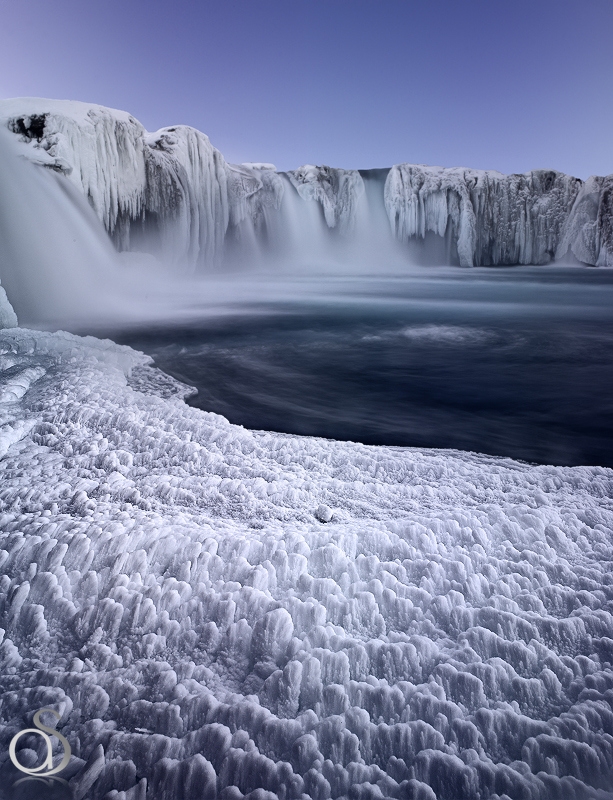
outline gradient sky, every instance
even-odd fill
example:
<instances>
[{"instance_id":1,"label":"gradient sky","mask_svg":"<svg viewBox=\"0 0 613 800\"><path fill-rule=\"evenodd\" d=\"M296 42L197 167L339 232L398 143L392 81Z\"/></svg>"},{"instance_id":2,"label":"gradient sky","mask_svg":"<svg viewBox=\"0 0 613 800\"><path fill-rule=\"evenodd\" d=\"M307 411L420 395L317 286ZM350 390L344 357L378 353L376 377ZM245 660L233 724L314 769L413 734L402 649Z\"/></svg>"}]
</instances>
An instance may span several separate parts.
<instances>
[{"instance_id":1,"label":"gradient sky","mask_svg":"<svg viewBox=\"0 0 613 800\"><path fill-rule=\"evenodd\" d=\"M230 162L270 161L285 170L310 162L355 169L388 166L401 161L521 172L534 168L554 168L582 177L613 172L613 0L239 0L52 0L0 0L0 97L37 96L88 101L129 111L150 130L183 123L202 129Z\"/></svg>"}]
</instances>

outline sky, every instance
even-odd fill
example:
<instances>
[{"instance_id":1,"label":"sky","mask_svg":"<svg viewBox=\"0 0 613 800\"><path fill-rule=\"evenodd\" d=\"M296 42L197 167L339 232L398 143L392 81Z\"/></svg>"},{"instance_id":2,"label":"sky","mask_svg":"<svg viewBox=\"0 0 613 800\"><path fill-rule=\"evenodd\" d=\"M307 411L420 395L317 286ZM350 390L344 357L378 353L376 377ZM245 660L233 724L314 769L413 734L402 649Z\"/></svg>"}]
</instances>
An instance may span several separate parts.
<instances>
[{"instance_id":1,"label":"sky","mask_svg":"<svg viewBox=\"0 0 613 800\"><path fill-rule=\"evenodd\" d=\"M0 0L0 97L35 96L86 101L129 111L150 130L183 123L203 130L229 162L262 161L274 163L278 169L292 169L306 163L365 169L405 162L522 172L536 168L553 168L582 177L613 172L613 0L216 0L52 0Z\"/></svg>"}]
</instances>

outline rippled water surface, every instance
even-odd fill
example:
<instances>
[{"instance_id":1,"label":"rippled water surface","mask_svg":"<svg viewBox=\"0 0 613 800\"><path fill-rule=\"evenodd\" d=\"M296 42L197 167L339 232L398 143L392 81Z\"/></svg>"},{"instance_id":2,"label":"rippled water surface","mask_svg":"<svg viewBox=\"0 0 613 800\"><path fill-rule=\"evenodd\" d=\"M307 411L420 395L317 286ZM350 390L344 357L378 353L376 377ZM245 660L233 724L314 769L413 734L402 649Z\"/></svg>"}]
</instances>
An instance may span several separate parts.
<instances>
[{"instance_id":1,"label":"rippled water surface","mask_svg":"<svg viewBox=\"0 0 613 800\"><path fill-rule=\"evenodd\" d=\"M272 302L247 302L223 316L205 316L188 326L134 332L113 337L151 354L159 367L198 388L198 395L189 402L247 427L378 444L463 449L545 463L613 465L613 274L605 270L570 268L472 269L434 269L404 278L308 278L291 285Z\"/></svg>"}]
</instances>

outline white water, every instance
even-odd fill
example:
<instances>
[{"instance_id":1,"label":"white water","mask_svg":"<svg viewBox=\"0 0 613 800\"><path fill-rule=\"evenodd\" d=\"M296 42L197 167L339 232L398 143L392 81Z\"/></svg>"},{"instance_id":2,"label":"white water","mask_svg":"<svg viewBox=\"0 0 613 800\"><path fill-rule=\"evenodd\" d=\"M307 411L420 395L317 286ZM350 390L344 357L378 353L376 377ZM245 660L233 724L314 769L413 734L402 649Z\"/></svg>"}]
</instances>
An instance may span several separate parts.
<instances>
[{"instance_id":1,"label":"white water","mask_svg":"<svg viewBox=\"0 0 613 800\"><path fill-rule=\"evenodd\" d=\"M429 234L424 238L403 244L393 234L384 203L384 192L387 170L374 170L359 177L363 187L342 220L343 209L337 211L339 219L333 220L333 212L328 209L333 226L328 223L322 203L307 192L299 193L288 174L279 173L282 190L282 198L278 208L267 208L262 216L255 219L247 214L229 233L221 265L223 270L240 270L247 273L270 271L277 276L311 275L318 281L322 275L358 275L405 274L418 265L443 265L455 263L457 259L451 251L448 239Z\"/></svg>"},{"instance_id":2,"label":"white water","mask_svg":"<svg viewBox=\"0 0 613 800\"><path fill-rule=\"evenodd\" d=\"M28 163L28 159L19 157L15 138L0 132L0 278L22 326L92 332L159 323L184 323L213 314L243 312L249 304L312 298L342 301L348 292L370 294L373 280L395 275L424 277L425 266L457 264L458 255L450 223L443 237L429 230L407 241L399 241L391 227L385 197L389 171L349 172L309 166L288 175L253 166L230 167L219 154L213 158L218 170L227 170L229 195L219 207L230 220L221 252L213 256L200 251L200 264L187 264L183 256L186 213L181 204L174 218L169 206L157 232L151 219L146 226L127 228L126 236L132 252L116 253L99 216L79 190L74 167L70 177L53 169ZM191 193L192 210L207 199ZM21 154L31 153L31 146L19 144ZM209 227L218 228L213 208Z\"/></svg>"},{"instance_id":3,"label":"white water","mask_svg":"<svg viewBox=\"0 0 613 800\"><path fill-rule=\"evenodd\" d=\"M72 326L103 319L113 310L128 312L117 285L119 275L117 254L95 215L83 196L63 177L49 170L32 166L15 153L7 135L0 132L0 271L0 278L21 325L32 327Z\"/></svg>"},{"instance_id":4,"label":"white water","mask_svg":"<svg viewBox=\"0 0 613 800\"><path fill-rule=\"evenodd\" d=\"M117 253L96 214L74 183L54 170L28 163L5 133L0 130L0 279L22 327L92 332L126 325L184 321L213 313L226 313L230 307L269 300L284 300L326 292L323 277L405 271L411 265L410 251L393 238L382 199L385 175L366 180L366 189L357 201L356 222L351 233L328 227L319 201L301 197L285 174L276 179L282 182L282 201L279 209L265 208L259 220L248 213L228 234L224 258L216 269L198 277L179 269L167 252L154 249L153 241L140 243L153 252Z\"/></svg>"},{"instance_id":5,"label":"white water","mask_svg":"<svg viewBox=\"0 0 613 800\"><path fill-rule=\"evenodd\" d=\"M611 798L611 598L611 470L536 466L471 454L384 448L250 431L176 401L184 388L147 367L144 357L111 344L19 330L1 333L1 412L3 551L2 607L7 629L0 653L3 698L1 733L6 742L41 705L57 707L74 750L70 786L76 797L185 798L399 798ZM116 259L84 203L52 173L34 172L0 151L0 274L24 322L89 324L114 316L201 308L210 283L179 285ZM358 225L357 248L327 229L316 201L299 200L289 192L280 217L295 214L286 252L304 254L304 289L326 293L312 263L321 257L329 263L385 264L394 252L380 224ZM302 280L246 281L247 270L209 292L207 303L285 293ZM457 307L463 289L473 305L488 298L476 272L456 272L452 303ZM428 323L401 335L452 341L458 328ZM378 209L376 180L357 204L358 223L370 196ZM352 282L339 276L331 300ZM264 237L254 227L252 241L260 247Z\"/></svg>"}]
</instances>

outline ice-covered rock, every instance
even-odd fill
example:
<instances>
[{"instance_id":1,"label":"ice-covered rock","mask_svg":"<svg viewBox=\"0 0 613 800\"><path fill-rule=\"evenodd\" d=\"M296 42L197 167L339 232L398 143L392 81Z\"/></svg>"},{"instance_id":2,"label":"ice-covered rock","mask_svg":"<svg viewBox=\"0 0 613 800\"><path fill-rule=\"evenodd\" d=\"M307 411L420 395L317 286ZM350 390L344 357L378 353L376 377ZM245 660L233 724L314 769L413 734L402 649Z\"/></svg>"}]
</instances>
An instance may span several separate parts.
<instances>
[{"instance_id":1,"label":"ice-covered rock","mask_svg":"<svg viewBox=\"0 0 613 800\"><path fill-rule=\"evenodd\" d=\"M0 101L0 125L14 134L27 158L60 172L83 191L120 250L153 249L165 262L205 266L219 263L229 246L241 242L240 257L248 262L258 255L263 243L294 259L302 257L310 239L318 239L338 256L338 242L333 245L329 230L341 232L350 241L358 223L365 229L381 227L382 217L370 205L377 192L364 205L365 181L358 171L310 165L283 174L267 163L228 164L203 133L182 124L149 133L128 113L85 103L27 98ZM584 263L601 266L613 265L613 177L594 177L585 182L552 170L539 170L517 175L503 175L497 172L400 164L388 171L384 189L384 204L393 235L404 242L425 237L429 232L448 238L451 254L464 266L545 264L570 252ZM301 238L300 231L314 224L308 206L316 202L322 210L320 225ZM283 202L288 180L304 203L301 208ZM370 247L380 250L381 237L371 233ZM349 248L345 256L355 262L356 253ZM368 225L360 214L370 215Z\"/></svg>"},{"instance_id":2,"label":"ice-covered rock","mask_svg":"<svg viewBox=\"0 0 613 800\"><path fill-rule=\"evenodd\" d=\"M145 230L160 237L160 251L167 260L176 260L190 264L201 262L213 264L222 247L229 220L228 193L228 168L222 155L211 145L207 136L188 126L177 126L164 129L146 136L144 150L146 182L143 222ZM134 221L132 215L124 215L122 237L128 237L126 249L129 249L129 231ZM149 224L152 216L154 224Z\"/></svg>"},{"instance_id":3,"label":"ice-covered rock","mask_svg":"<svg viewBox=\"0 0 613 800\"><path fill-rule=\"evenodd\" d=\"M358 201L364 192L364 181L357 170L347 170L322 166L304 165L298 169L287 173L288 177L302 198L309 201L318 201L322 207L326 223L329 228L336 228L343 233L349 234L355 228L357 205Z\"/></svg>"},{"instance_id":4,"label":"ice-covered rock","mask_svg":"<svg viewBox=\"0 0 613 800\"><path fill-rule=\"evenodd\" d=\"M16 329L0 332L0 423L14 431L0 455L0 735L6 744L45 705L62 714L57 727L70 741L74 756L65 774L76 795L98 800L140 800L368 798L609 800L613 765L613 537L613 471L603 468L538 466L468 453L376 447L246 430L182 402L189 389L155 371L146 356L107 341ZM36 763L37 740L22 737L22 763Z\"/></svg>"},{"instance_id":5,"label":"ice-covered rock","mask_svg":"<svg viewBox=\"0 0 613 800\"><path fill-rule=\"evenodd\" d=\"M245 164L239 165L228 165L229 170L228 178L230 201L230 221L233 226L237 227L246 220L250 221L256 231L265 223L266 215L272 211L278 211L281 205L285 187L273 164Z\"/></svg>"},{"instance_id":6,"label":"ice-covered rock","mask_svg":"<svg viewBox=\"0 0 613 800\"><path fill-rule=\"evenodd\" d=\"M565 222L561 241L558 250L560 256L570 250L581 262L598 266L613 267L613 176L606 177L592 177L582 185L570 214Z\"/></svg>"},{"instance_id":7,"label":"ice-covered rock","mask_svg":"<svg viewBox=\"0 0 613 800\"><path fill-rule=\"evenodd\" d=\"M74 101L58 101L39 98L19 98L12 100L3 100L0 104L0 124L16 135L27 158L63 173L84 193L109 232L113 232L120 217L138 218L143 213L146 184L145 159L145 131L142 125L128 113L106 107Z\"/></svg>"},{"instance_id":8,"label":"ice-covered rock","mask_svg":"<svg viewBox=\"0 0 613 800\"><path fill-rule=\"evenodd\" d=\"M223 157L210 143L205 135L187 126L168 127L150 134L130 115L122 111L74 101L57 101L38 98L19 98L0 102L0 124L16 135L26 156L35 162L59 171L81 189L120 249L153 245L168 261L192 264L214 262L224 239L229 220L228 193L228 167Z\"/></svg>"},{"instance_id":9,"label":"ice-covered rock","mask_svg":"<svg viewBox=\"0 0 613 800\"><path fill-rule=\"evenodd\" d=\"M424 238L429 230L441 236L450 235L462 266L533 264L546 264L554 258L560 246L561 233L582 185L581 180L550 170L537 170L523 174L503 175L497 172L465 169L448 169L401 163L391 169L385 185L385 202L392 227L399 238L405 240L415 237Z\"/></svg>"}]
</instances>

